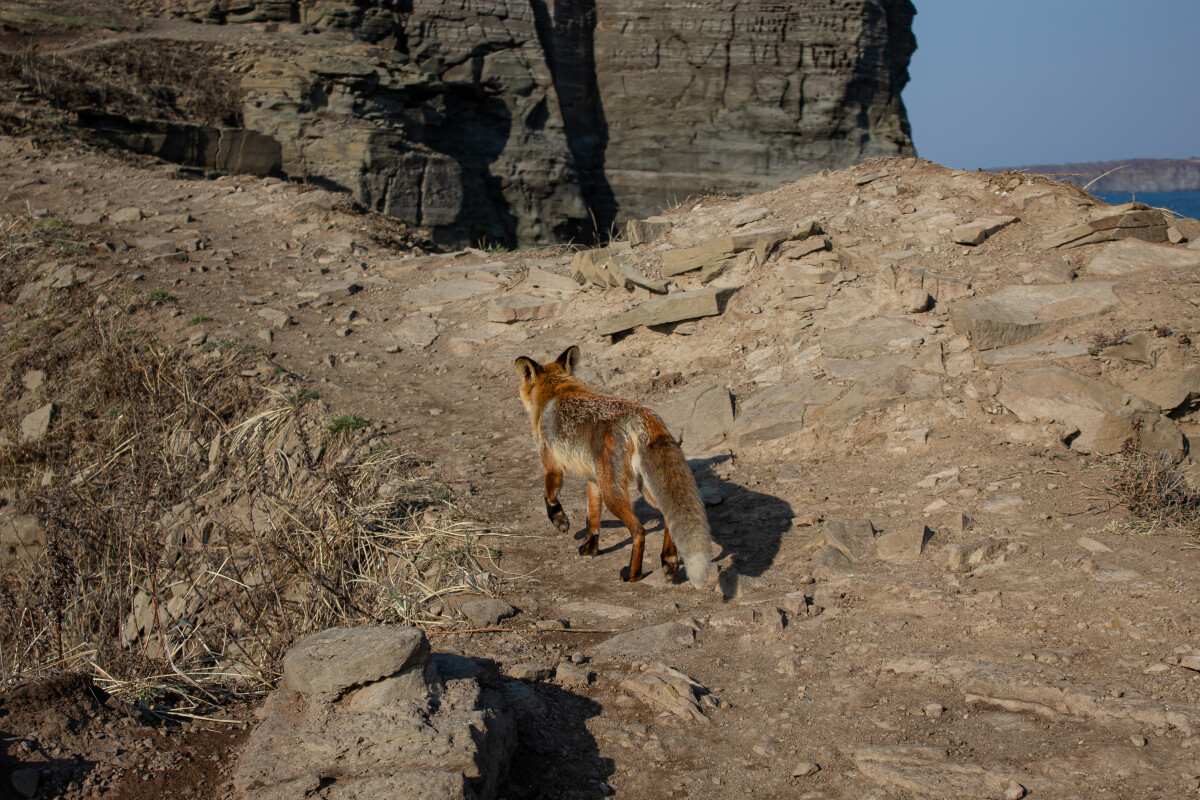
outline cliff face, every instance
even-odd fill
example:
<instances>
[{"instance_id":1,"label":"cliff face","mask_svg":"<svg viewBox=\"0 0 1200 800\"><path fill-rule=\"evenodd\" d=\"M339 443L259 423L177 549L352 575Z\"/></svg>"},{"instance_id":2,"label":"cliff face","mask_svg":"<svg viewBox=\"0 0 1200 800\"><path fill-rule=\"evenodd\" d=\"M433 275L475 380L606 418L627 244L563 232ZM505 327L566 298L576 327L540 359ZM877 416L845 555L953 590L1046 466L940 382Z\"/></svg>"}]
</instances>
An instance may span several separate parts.
<instances>
[{"instance_id":1,"label":"cliff face","mask_svg":"<svg viewBox=\"0 0 1200 800\"><path fill-rule=\"evenodd\" d=\"M128 0L142 10L217 23L260 23L259 52L242 59L246 127L279 140L284 174L314 178L349 189L366 205L431 229L444 240L494 240L512 245L599 238L624 218L647 216L694 193L754 191L872 157L914 153L901 96L914 43L910 0L800 0L793 2L714 0L379 0L300 2L284 0Z\"/></svg>"},{"instance_id":2,"label":"cliff face","mask_svg":"<svg viewBox=\"0 0 1200 800\"><path fill-rule=\"evenodd\" d=\"M1074 163L1055 165L1038 165L1022 168L1031 173L1054 175L1081 186L1090 184L1089 191L1100 193L1194 191L1200 190L1200 159L1132 159L1124 161Z\"/></svg>"}]
</instances>

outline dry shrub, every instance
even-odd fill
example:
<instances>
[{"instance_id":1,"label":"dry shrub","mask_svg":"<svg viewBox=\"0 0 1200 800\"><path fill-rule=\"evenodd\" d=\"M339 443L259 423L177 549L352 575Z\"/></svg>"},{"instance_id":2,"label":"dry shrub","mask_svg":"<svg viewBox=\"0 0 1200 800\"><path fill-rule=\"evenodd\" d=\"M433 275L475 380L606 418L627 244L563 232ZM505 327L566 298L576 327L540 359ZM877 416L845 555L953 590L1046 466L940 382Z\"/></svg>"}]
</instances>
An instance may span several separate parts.
<instances>
[{"instance_id":1,"label":"dry shrub","mask_svg":"<svg viewBox=\"0 0 1200 800\"><path fill-rule=\"evenodd\" d=\"M0 70L31 85L41 95L59 107L70 109L90 108L129 118L184 120L238 126L241 121L241 89L237 79L210 45L149 39L95 47L64 54L42 54L34 43L15 52L0 52Z\"/></svg>"},{"instance_id":2,"label":"dry shrub","mask_svg":"<svg viewBox=\"0 0 1200 800\"><path fill-rule=\"evenodd\" d=\"M1150 525L1152 529L1176 530L1200 535L1200 494L1191 487L1175 459L1160 451L1146 451L1140 445L1140 436L1135 433L1111 464L1114 474L1108 491L1137 517Z\"/></svg>"},{"instance_id":3,"label":"dry shrub","mask_svg":"<svg viewBox=\"0 0 1200 800\"><path fill-rule=\"evenodd\" d=\"M66 671L87 671L110 693L147 707L189 714L247 688L271 686L278 676L279 658L296 637L332 626L456 623L441 599L455 591L491 592L490 550L478 539L485 526L463 519L446 486L425 462L387 446L359 424L333 440L320 436L333 415L314 394L243 346L191 348L162 344L149 331L147 295L127 293L105 306L86 285L43 293L0 352L0 390L17 399L26 393L20 378L31 368L46 372L42 394L58 407L48 435L33 443L21 443L18 429L29 404L0 407L0 499L3 514L33 514L45 528L45 549L33 559L0 571L0 680ZM35 264L55 248L53 238L31 239L18 252L14 243L32 229L10 230L0 249L26 280L41 273ZM20 281L2 294L11 299Z\"/></svg>"}]
</instances>

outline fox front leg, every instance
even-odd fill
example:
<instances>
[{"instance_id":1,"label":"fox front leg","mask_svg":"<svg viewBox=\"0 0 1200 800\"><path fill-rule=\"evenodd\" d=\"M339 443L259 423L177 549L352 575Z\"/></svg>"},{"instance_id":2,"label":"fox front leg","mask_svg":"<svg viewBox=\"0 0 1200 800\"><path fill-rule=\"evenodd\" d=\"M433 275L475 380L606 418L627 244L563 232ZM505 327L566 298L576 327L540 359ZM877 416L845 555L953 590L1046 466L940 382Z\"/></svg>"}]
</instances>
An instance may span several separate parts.
<instances>
[{"instance_id":1,"label":"fox front leg","mask_svg":"<svg viewBox=\"0 0 1200 800\"><path fill-rule=\"evenodd\" d=\"M563 472L559 469L554 468L547 464L545 475L545 505L548 518L560 532L565 533L569 532L570 528L569 520L557 498L558 493L562 485L563 479Z\"/></svg>"}]
</instances>

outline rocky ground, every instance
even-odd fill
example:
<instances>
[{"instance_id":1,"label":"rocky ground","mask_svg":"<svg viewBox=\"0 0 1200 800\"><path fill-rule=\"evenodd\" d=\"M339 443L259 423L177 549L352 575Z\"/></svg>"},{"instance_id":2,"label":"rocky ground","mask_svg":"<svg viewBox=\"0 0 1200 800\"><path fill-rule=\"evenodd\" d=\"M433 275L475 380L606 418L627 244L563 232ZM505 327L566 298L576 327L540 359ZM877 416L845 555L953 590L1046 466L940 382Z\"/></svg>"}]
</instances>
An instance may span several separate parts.
<instances>
[{"instance_id":1,"label":"rocky ground","mask_svg":"<svg viewBox=\"0 0 1200 800\"><path fill-rule=\"evenodd\" d=\"M1198 436L1200 224L1137 208L1108 208L1070 187L1019 174L963 173L915 159L877 160L752 196L692 198L603 251L422 253L378 216L358 214L334 194L268 178L195 176L164 165L121 160L82 146L11 136L0 139L0 185L7 217L61 220L79 230L87 252L45 264L1 306L6 337L21 336L62 290L170 295L138 318L164 341L190 348L237 342L319 394L330 409L364 417L381 438L427 459L493 536L503 607L460 607L467 594L429 604L433 653L486 660L515 720L516 752L498 797L1180 797L1200 790L1195 531L1137 521L1106 492L1128 439L1171 455L1195 478L1187 443ZM563 496L573 534L557 535L542 512L541 473L511 367L514 357L552 358L572 343L583 348L582 375L593 387L656 407L681 438L708 503L723 576L719 591L667 584L651 557L645 581L621 583L630 540L617 522L605 520L598 557L576 555L586 508L582 480L569 478ZM69 797L232 796L242 728L203 721L154 728L77 681L12 690L3 699L4 761L17 796ZM6 447L53 428L52 393L70 371L8 381ZM211 713L254 723L248 711Z\"/></svg>"}]
</instances>

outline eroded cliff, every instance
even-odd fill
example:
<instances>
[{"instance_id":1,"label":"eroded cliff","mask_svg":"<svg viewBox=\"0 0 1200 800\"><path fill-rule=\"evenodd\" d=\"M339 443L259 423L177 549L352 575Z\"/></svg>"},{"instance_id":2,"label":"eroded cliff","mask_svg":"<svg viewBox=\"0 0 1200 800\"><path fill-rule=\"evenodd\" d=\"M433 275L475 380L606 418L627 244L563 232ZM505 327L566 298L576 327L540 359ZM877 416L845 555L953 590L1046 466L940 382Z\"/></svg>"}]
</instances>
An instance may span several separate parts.
<instances>
[{"instance_id":1,"label":"eroded cliff","mask_svg":"<svg viewBox=\"0 0 1200 800\"><path fill-rule=\"evenodd\" d=\"M365 205L431 229L438 238L519 245L603 238L616 222L652 214L695 193L758 191L824 168L839 168L871 157L914 153L901 95L914 45L910 0L801 0L792 3L727 0L374 0L311 2L287 0L129 0L139 11L242 29L244 49L235 59L245 93L244 126L280 142L280 171L350 189Z\"/></svg>"}]
</instances>

